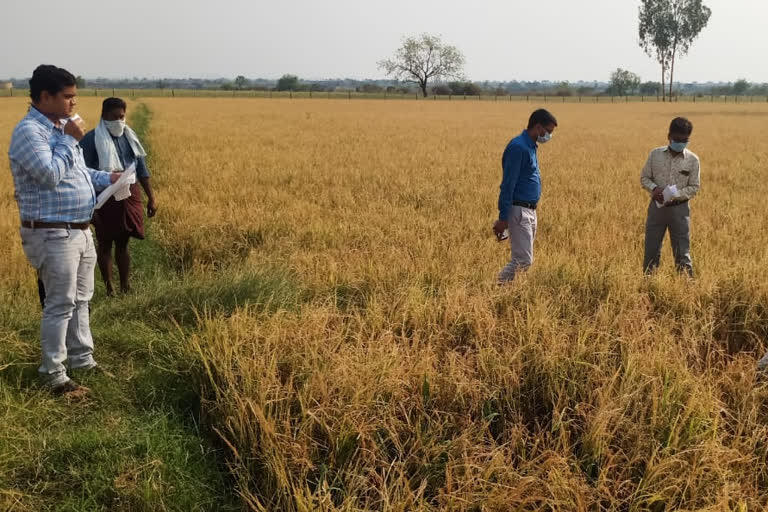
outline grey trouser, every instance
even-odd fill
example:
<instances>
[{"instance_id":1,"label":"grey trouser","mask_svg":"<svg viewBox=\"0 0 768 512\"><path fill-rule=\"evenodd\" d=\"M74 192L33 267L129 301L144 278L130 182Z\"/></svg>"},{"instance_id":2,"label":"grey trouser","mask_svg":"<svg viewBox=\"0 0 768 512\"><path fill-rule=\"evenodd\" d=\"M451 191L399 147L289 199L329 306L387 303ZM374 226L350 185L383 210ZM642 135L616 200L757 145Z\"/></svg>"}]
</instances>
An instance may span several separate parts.
<instances>
[{"instance_id":1,"label":"grey trouser","mask_svg":"<svg viewBox=\"0 0 768 512\"><path fill-rule=\"evenodd\" d=\"M33 229L21 227L22 245L26 256L33 267L37 269L46 293L41 325L42 365L38 368L45 385L54 387L69 381L64 363L68 362L71 369L88 368L96 365L93 356L93 342L89 324L89 302L93 295L96 254L90 230L66 229Z\"/></svg>"},{"instance_id":2,"label":"grey trouser","mask_svg":"<svg viewBox=\"0 0 768 512\"><path fill-rule=\"evenodd\" d=\"M511 247L511 260L504 268L499 275L498 281L502 283L514 280L517 271L526 269L532 265L534 257L533 254L533 248L537 225L537 214L535 210L519 206L512 206L508 221L508 227L509 239Z\"/></svg>"},{"instance_id":3,"label":"grey trouser","mask_svg":"<svg viewBox=\"0 0 768 512\"><path fill-rule=\"evenodd\" d=\"M659 266L660 262L663 239L667 230L669 230L671 244L676 267L679 272L684 271L690 275L694 274L690 252L690 210L688 202L675 205L658 208L652 199L649 206L646 224L645 239L645 253L643 267L646 273L652 272Z\"/></svg>"}]
</instances>

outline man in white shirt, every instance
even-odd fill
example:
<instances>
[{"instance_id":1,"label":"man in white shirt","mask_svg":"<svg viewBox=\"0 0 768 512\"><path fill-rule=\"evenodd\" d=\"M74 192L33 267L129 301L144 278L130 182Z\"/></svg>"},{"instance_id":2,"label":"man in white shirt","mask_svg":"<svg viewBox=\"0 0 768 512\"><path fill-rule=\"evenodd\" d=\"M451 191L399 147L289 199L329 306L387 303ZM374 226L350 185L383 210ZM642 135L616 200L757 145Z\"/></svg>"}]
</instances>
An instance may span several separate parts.
<instances>
[{"instance_id":1,"label":"man in white shirt","mask_svg":"<svg viewBox=\"0 0 768 512\"><path fill-rule=\"evenodd\" d=\"M693 277L693 268L690 253L690 211L689 202L700 190L700 164L698 156L687 149L693 127L687 118L677 117L671 123L668 135L669 145L653 149L642 171L641 184L651 195L646 224L645 237L645 253L643 266L645 273L652 273L660 264L662 242L668 229L677 270ZM677 194L665 201L663 191L676 188Z\"/></svg>"}]
</instances>

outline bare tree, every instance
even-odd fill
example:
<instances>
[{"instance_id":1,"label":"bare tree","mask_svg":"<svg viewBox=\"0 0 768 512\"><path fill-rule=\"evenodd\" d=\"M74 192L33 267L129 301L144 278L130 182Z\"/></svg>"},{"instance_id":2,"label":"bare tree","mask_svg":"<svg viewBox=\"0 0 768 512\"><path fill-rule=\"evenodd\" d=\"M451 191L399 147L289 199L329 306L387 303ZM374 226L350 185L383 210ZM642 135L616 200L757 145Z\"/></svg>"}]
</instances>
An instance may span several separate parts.
<instances>
[{"instance_id":1,"label":"bare tree","mask_svg":"<svg viewBox=\"0 0 768 512\"><path fill-rule=\"evenodd\" d=\"M392 76L396 79L418 84L424 96L428 95L427 85L432 80L451 78L459 80L463 80L463 73L464 57L456 47L444 44L439 36L433 36L426 33L418 37L409 37L405 39L402 46L396 52L393 58L380 61L378 65L380 69L384 69L387 75Z\"/></svg>"},{"instance_id":2,"label":"bare tree","mask_svg":"<svg viewBox=\"0 0 768 512\"><path fill-rule=\"evenodd\" d=\"M656 58L662 68L662 94L664 98L665 80L669 69L669 97L673 95L674 69L677 56L687 54L694 40L707 24L711 15L711 9L704 5L702 0L641 0L641 5L639 11L639 44L648 55Z\"/></svg>"}]
</instances>

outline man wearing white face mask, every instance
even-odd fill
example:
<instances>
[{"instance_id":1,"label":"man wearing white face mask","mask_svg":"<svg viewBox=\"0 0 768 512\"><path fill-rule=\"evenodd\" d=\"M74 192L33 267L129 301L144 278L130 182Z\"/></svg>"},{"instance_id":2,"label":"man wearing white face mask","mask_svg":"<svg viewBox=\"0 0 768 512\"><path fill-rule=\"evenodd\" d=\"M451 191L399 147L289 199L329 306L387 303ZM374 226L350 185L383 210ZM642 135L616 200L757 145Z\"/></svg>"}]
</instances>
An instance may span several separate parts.
<instances>
[{"instance_id":1,"label":"man wearing white face mask","mask_svg":"<svg viewBox=\"0 0 768 512\"><path fill-rule=\"evenodd\" d=\"M533 248L537 225L536 209L541 193L541 183L537 152L538 144L549 142L557 125L555 117L545 109L540 109L533 112L529 119L527 127L521 134L510 141L503 154L502 161L503 175L498 202L499 216L493 227L498 240L502 240L505 230L508 234L511 246L511 258L498 277L499 285L514 280L517 271L527 269L533 262Z\"/></svg>"},{"instance_id":2,"label":"man wearing white face mask","mask_svg":"<svg viewBox=\"0 0 768 512\"><path fill-rule=\"evenodd\" d=\"M686 118L678 117L671 122L668 135L668 145L654 149L649 156L641 174L641 185L652 195L647 216L645 236L645 253L643 267L647 274L652 272L659 266L662 244L665 233L669 230L675 264L678 271L693 277L693 268L690 253L690 210L688 201L696 195L700 188L700 164L698 156L687 149L693 127L691 122ZM667 198L663 195L667 189Z\"/></svg>"},{"instance_id":3,"label":"man wearing white face mask","mask_svg":"<svg viewBox=\"0 0 768 512\"><path fill-rule=\"evenodd\" d=\"M94 168L121 172L135 163L137 178L148 198L147 214L150 218L156 214L157 207L150 181L150 175L145 162L146 153L134 131L125 124L126 102L119 98L107 98L102 104L102 118L96 129L86 134L80 143L86 164ZM121 292L129 292L130 259L128 244L130 237L144 239L144 223L141 191L138 184L133 183L130 187L130 196L123 199L119 196L111 198L100 209L95 211L93 219L97 241L98 264L106 286L107 295L112 295L114 291L112 284L112 245L115 244L115 254L120 280Z\"/></svg>"}]
</instances>

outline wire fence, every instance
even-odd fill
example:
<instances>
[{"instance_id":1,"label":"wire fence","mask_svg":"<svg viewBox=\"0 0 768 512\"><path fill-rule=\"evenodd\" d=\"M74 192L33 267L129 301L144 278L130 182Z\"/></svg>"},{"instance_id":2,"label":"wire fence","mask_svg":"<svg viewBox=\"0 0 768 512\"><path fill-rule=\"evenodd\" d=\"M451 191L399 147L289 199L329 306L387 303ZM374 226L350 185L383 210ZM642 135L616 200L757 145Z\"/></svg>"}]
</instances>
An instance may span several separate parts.
<instances>
[{"instance_id":1,"label":"wire fence","mask_svg":"<svg viewBox=\"0 0 768 512\"><path fill-rule=\"evenodd\" d=\"M360 99L434 101L474 101L499 102L573 103L658 103L663 102L662 96L610 96L602 95L580 96L575 95L569 96L519 94L511 95L433 95L425 97L418 93L389 92L371 93L348 91L278 91L244 90L174 89L87 88L78 90L80 96L136 98L169 98L173 97L188 98L194 97L209 98L251 98L274 99L332 99L353 100ZM747 103L768 103L768 96L698 95L681 95L665 99L670 102ZM28 89L0 89L0 97L28 97Z\"/></svg>"}]
</instances>

